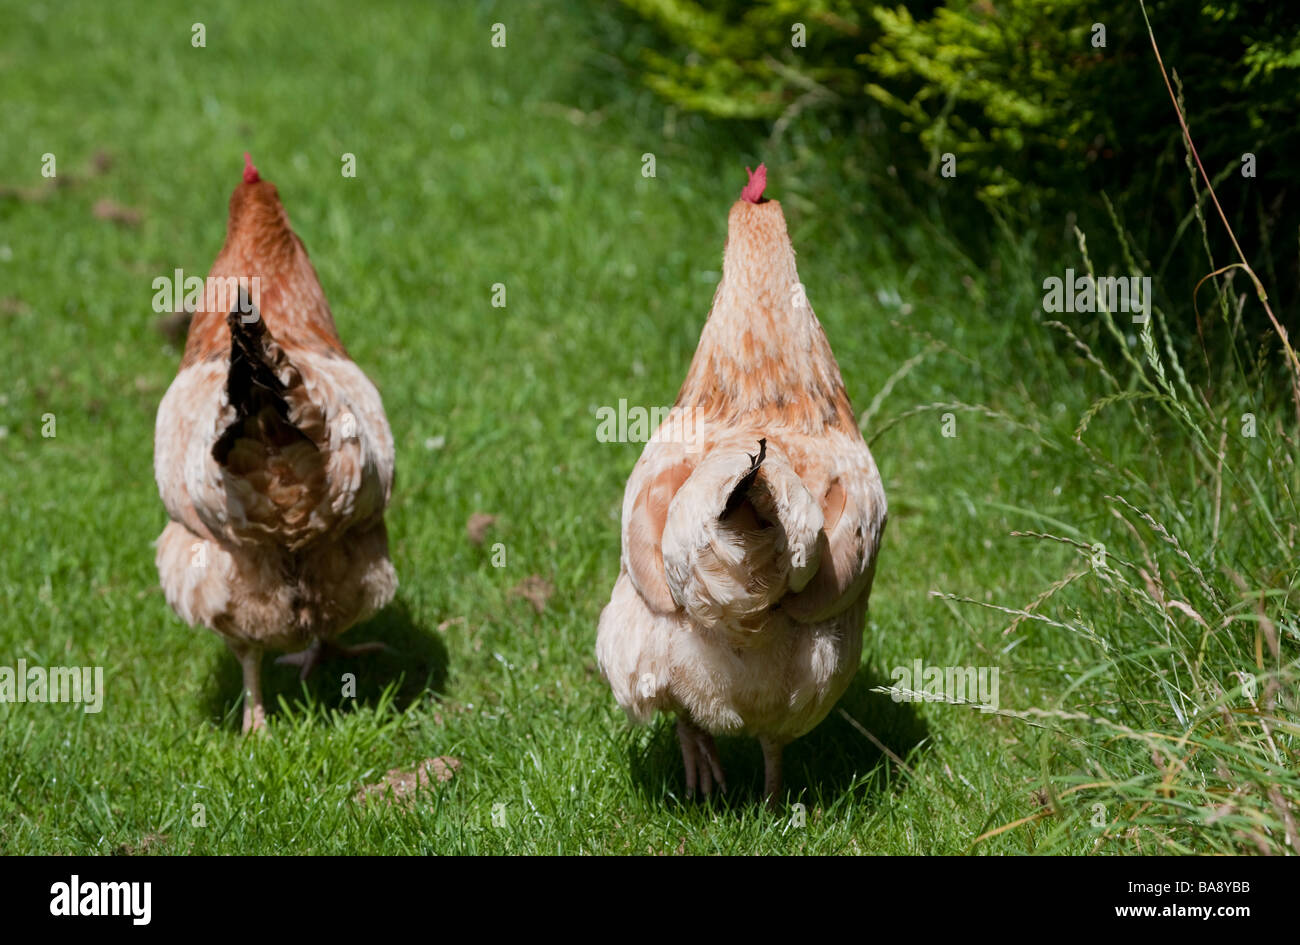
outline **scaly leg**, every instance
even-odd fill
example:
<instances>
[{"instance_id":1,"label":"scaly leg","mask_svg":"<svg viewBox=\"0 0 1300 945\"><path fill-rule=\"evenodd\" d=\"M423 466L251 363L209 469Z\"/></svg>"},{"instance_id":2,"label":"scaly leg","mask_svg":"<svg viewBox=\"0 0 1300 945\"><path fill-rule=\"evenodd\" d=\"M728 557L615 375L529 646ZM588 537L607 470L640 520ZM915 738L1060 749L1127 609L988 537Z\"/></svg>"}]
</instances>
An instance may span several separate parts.
<instances>
[{"instance_id":1,"label":"scaly leg","mask_svg":"<svg viewBox=\"0 0 1300 945\"><path fill-rule=\"evenodd\" d=\"M759 741L763 751L765 766L765 781L764 792L767 805L772 811L778 809L780 803L778 799L782 789L783 773L783 752L786 742L766 736L759 736Z\"/></svg>"},{"instance_id":2,"label":"scaly leg","mask_svg":"<svg viewBox=\"0 0 1300 945\"><path fill-rule=\"evenodd\" d=\"M683 715L678 715L677 732L681 748L686 778L686 795L693 798L698 787L704 797L710 797L715 779L721 791L726 792L726 783L714 741L712 736Z\"/></svg>"},{"instance_id":3,"label":"scaly leg","mask_svg":"<svg viewBox=\"0 0 1300 945\"><path fill-rule=\"evenodd\" d=\"M262 653L260 648L249 646L237 646L230 643L230 648L240 663L243 677L244 699L242 730L244 734L264 730L266 725L260 682L260 664Z\"/></svg>"}]
</instances>

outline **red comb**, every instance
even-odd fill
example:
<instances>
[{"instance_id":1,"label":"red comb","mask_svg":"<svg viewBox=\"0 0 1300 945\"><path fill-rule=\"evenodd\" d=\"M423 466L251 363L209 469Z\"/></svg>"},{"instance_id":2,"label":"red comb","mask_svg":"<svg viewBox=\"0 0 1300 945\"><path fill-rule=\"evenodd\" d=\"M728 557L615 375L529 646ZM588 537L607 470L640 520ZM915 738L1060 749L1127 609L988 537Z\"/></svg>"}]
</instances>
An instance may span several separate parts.
<instances>
[{"instance_id":1,"label":"red comb","mask_svg":"<svg viewBox=\"0 0 1300 945\"><path fill-rule=\"evenodd\" d=\"M749 178L747 185L742 190L740 199L757 204L760 200L766 185L766 178L767 174L765 164L760 164L755 172L746 167Z\"/></svg>"},{"instance_id":2,"label":"red comb","mask_svg":"<svg viewBox=\"0 0 1300 945\"><path fill-rule=\"evenodd\" d=\"M260 176L255 166L253 164L249 152L245 152L245 166L243 172L243 181L249 184L259 182Z\"/></svg>"}]
</instances>

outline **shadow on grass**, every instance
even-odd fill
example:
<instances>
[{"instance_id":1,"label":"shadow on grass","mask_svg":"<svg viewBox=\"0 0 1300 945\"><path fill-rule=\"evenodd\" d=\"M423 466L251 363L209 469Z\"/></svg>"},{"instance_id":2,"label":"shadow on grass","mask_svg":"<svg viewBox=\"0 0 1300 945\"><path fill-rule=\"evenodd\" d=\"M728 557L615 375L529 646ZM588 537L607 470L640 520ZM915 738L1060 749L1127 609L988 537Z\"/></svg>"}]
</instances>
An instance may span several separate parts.
<instances>
[{"instance_id":1,"label":"shadow on grass","mask_svg":"<svg viewBox=\"0 0 1300 945\"><path fill-rule=\"evenodd\" d=\"M827 718L811 732L787 746L784 756L784 803L799 801L826 807L850 789L861 800L906 780L907 774L841 714L841 709L896 755L903 760L928 737L928 728L910 704L894 702L889 695L870 692L872 688L891 685L891 680L869 666L863 666ZM647 799L668 799L669 795L684 798L684 772L673 719L659 721L647 744L642 738L631 743L629 757L633 781ZM728 787L724 803L729 806L757 805L762 802L764 764L761 750L753 737L719 737L717 744Z\"/></svg>"},{"instance_id":2,"label":"shadow on grass","mask_svg":"<svg viewBox=\"0 0 1300 945\"><path fill-rule=\"evenodd\" d=\"M278 713L281 698L291 705L299 705L306 701L319 707L346 710L357 705L373 707L379 703L385 687L397 683L393 704L401 711L417 700L427 691L441 693L446 681L449 661L448 652L440 636L415 623L408 606L400 598L366 622L350 629L338 640L343 646L373 641L386 643L390 651L364 654L353 658L329 659L320 664L306 681L299 681L298 667L275 664L276 653L266 652L262 665L263 702L270 720ZM242 709L242 678L238 662L224 647L214 662L203 699L204 712L215 722L238 725ZM343 696L341 676L347 672L356 675L356 698Z\"/></svg>"}]
</instances>

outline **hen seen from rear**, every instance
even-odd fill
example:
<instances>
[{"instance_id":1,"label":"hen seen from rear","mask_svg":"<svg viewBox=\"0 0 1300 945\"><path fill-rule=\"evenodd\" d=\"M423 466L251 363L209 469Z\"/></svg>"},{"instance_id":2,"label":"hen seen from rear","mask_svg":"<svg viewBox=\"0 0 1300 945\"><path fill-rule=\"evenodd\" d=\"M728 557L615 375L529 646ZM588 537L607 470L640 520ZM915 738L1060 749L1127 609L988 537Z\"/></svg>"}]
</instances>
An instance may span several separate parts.
<instances>
[{"instance_id":1,"label":"hen seen from rear","mask_svg":"<svg viewBox=\"0 0 1300 945\"><path fill-rule=\"evenodd\" d=\"M180 369L158 408L155 436L155 477L170 519L157 542L156 562L167 602L187 623L204 625L221 635L241 664L245 691L243 731L264 727L259 668L264 650L295 651L288 660L301 666L304 675L328 652L358 653L378 645L344 648L331 644L338 635L383 607L394 595L398 579L389 558L384 513L393 486L394 444L378 390L347 355L305 247L294 233L274 185L260 178L250 162L231 198L225 244L214 263L192 321Z\"/></svg>"},{"instance_id":2,"label":"hen seen from rear","mask_svg":"<svg viewBox=\"0 0 1300 945\"><path fill-rule=\"evenodd\" d=\"M621 572L599 622L596 658L618 702L634 721L647 722L659 711L675 714L689 795L726 786L712 735L747 734L758 737L765 757L765 795L773 805L782 787L782 748L824 719L859 667L864 619L886 515L886 501L877 467L859 431L832 351L803 291L780 203L761 198L767 172L761 165L730 211L722 278L690 369L673 408L643 452L628 481L623 502Z\"/></svg>"}]
</instances>

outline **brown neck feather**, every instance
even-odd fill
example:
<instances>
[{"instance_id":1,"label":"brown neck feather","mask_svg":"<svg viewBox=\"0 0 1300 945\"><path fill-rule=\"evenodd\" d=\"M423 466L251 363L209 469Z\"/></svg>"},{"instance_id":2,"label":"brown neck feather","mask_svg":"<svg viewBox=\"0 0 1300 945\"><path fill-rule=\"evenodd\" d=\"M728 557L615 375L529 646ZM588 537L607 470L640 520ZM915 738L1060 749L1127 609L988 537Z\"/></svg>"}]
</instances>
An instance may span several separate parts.
<instances>
[{"instance_id":1,"label":"brown neck feather","mask_svg":"<svg viewBox=\"0 0 1300 945\"><path fill-rule=\"evenodd\" d=\"M273 184L264 180L240 183L231 197L226 240L209 273L208 279L257 278L260 291L256 300L268 331L287 350L299 349L346 355L320 283L303 244L294 232ZM191 324L183 365L228 354L230 342L226 321L227 311L209 310L206 294L203 305L196 311Z\"/></svg>"},{"instance_id":2,"label":"brown neck feather","mask_svg":"<svg viewBox=\"0 0 1300 945\"><path fill-rule=\"evenodd\" d=\"M732 207L722 276L709 317L677 403L710 418L764 426L783 426L811 434L827 428L857 429L833 352L799 282L794 255L779 202L771 201L755 204L740 200Z\"/></svg>"}]
</instances>

